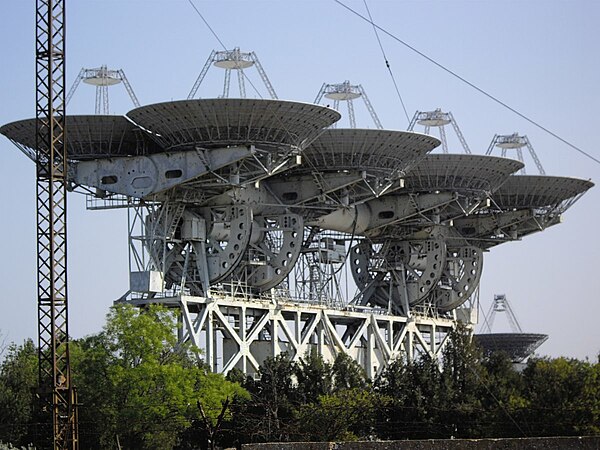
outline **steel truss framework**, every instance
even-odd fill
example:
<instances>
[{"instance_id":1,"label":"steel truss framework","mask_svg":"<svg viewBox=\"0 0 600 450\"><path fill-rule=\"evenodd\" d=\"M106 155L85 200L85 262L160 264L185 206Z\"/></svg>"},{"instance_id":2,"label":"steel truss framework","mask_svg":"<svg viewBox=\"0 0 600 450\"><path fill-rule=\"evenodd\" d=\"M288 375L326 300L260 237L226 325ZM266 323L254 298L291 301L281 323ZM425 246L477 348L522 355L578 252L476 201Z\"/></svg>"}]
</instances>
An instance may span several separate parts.
<instances>
[{"instance_id":1,"label":"steel truss framework","mask_svg":"<svg viewBox=\"0 0 600 450\"><path fill-rule=\"evenodd\" d=\"M546 173L540 160L531 143L526 135L521 136L517 133L513 133L512 135L500 135L496 134L492 140L485 155L491 155L495 147L501 147L501 156L506 158L508 150L516 150L518 160L524 162L522 147L527 147L528 151L536 166L540 175L545 175ZM524 175L526 174L526 170L525 166L521 169L520 174Z\"/></svg>"},{"instance_id":2,"label":"steel truss framework","mask_svg":"<svg viewBox=\"0 0 600 450\"><path fill-rule=\"evenodd\" d=\"M66 185L67 179L67 163L65 143L65 53L64 26L65 19L64 0L38 0L36 6L36 138L37 219L38 319L39 354L39 391L41 420L43 424L52 423L53 448L58 449L78 449L77 421L75 392L70 372L67 297ZM44 428L41 432L44 440L48 431Z\"/></svg>"},{"instance_id":3,"label":"steel truss framework","mask_svg":"<svg viewBox=\"0 0 600 450\"><path fill-rule=\"evenodd\" d=\"M298 359L311 347L329 358L342 351L357 359L371 376L397 356L416 357L419 351L436 355L455 319L473 325L473 297L481 275L483 250L534 231L513 226L515 221L528 221L541 209L571 203L593 185L585 180L545 177L551 185L569 189L539 189L539 179L510 176L523 165L518 161L482 155L424 155L440 143L437 139L415 133L378 130L324 130L340 118L339 113L322 106L278 100L210 99L160 103L131 110L127 116L156 144L154 151L112 159L111 140L102 136L72 154L87 157L73 162L73 183L102 201L89 203L93 209L130 207L130 289L121 299L140 305L159 302L181 310L182 322L186 323L180 338L203 347L212 369L226 371L236 367L253 374L265 358L286 351ZM1 132L22 145L29 146L22 123L12 123L0 128ZM97 145L106 146L106 157L88 160ZM428 117L424 125L442 126L448 118ZM240 61L223 60L221 66L235 68ZM332 99L351 97L349 92L337 92ZM101 126L86 120L91 131Z\"/></svg>"},{"instance_id":4,"label":"steel truss framework","mask_svg":"<svg viewBox=\"0 0 600 450\"><path fill-rule=\"evenodd\" d=\"M324 83L320 89L313 103L319 104L324 96L325 97L333 100L333 108L339 111L340 101L346 102L347 106L349 123L351 129L357 128L353 100L361 97L377 129L384 129L362 85L353 85L347 80L342 83L334 84L330 84ZM334 124L331 128L336 128L338 124Z\"/></svg>"},{"instance_id":5,"label":"steel truss framework","mask_svg":"<svg viewBox=\"0 0 600 450\"><path fill-rule=\"evenodd\" d=\"M140 107L139 101L122 68L117 70L108 69L106 65L96 68L82 68L70 89L66 98L67 105L73 96L81 81L96 86L95 109L95 115L109 115L109 102L108 87L122 82L131 100L135 107Z\"/></svg>"},{"instance_id":6,"label":"steel truss framework","mask_svg":"<svg viewBox=\"0 0 600 450\"><path fill-rule=\"evenodd\" d=\"M198 90L211 66L214 65L225 70L222 98L229 98L231 79L231 70L235 70L237 73L239 93L240 98L246 98L245 75L244 69L255 66L267 91L271 99L278 99L277 95L268 77L255 52L245 53L240 51L239 46L232 50L218 51L213 50L206 61L187 98L192 100L196 95Z\"/></svg>"},{"instance_id":7,"label":"steel truss framework","mask_svg":"<svg viewBox=\"0 0 600 450\"><path fill-rule=\"evenodd\" d=\"M451 124L455 133L458 138L463 149L466 154L472 154L472 153L458 125L451 112L444 112L439 108L433 111L416 111L409 125L408 130L413 131L416 124L424 125L424 134L430 134L431 128L432 127L438 128L442 145L442 150L444 154L449 153L448 145L446 136L445 125Z\"/></svg>"},{"instance_id":8,"label":"steel truss framework","mask_svg":"<svg viewBox=\"0 0 600 450\"><path fill-rule=\"evenodd\" d=\"M435 359L439 358L448 340L449 333L456 326L456 315L437 316L414 314L410 318L390 315L381 310L369 309L338 309L307 303L300 303L273 296L261 299L232 295L220 291L218 295L209 297L177 296L159 299L131 301L139 307L149 302L162 304L179 310L182 324L179 337L181 342L190 342L201 350L206 363L216 372L227 373L235 367L250 375L258 373L259 366L267 359L286 352L293 361L297 361L311 351L317 351L327 361L333 361L338 354L345 353L362 366L368 377L373 378L398 357L413 360L425 355Z\"/></svg>"}]
</instances>

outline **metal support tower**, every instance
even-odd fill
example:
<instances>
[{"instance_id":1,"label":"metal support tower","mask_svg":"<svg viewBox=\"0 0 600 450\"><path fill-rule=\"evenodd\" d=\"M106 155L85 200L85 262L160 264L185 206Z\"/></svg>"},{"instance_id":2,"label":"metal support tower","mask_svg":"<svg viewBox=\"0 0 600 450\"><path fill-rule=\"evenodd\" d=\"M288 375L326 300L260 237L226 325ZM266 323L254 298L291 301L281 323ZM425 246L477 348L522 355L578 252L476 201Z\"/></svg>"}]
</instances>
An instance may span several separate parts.
<instances>
[{"instance_id":1,"label":"metal support tower","mask_svg":"<svg viewBox=\"0 0 600 450\"><path fill-rule=\"evenodd\" d=\"M240 51L239 46L232 50L218 51L213 50L207 60L193 86L187 98L192 99L194 98L209 69L213 65L220 68L225 69L225 74L222 95L223 99L229 97L231 77L231 71L236 69L237 73L240 98L246 98L245 77L244 69L254 66L257 70L263 83L267 90L271 99L278 99L277 95L255 52L245 53Z\"/></svg>"},{"instance_id":2,"label":"metal support tower","mask_svg":"<svg viewBox=\"0 0 600 450\"><path fill-rule=\"evenodd\" d=\"M506 313L512 330L515 333L523 333L522 329L507 299L505 294L499 294L494 296L494 300L487 315L487 320L482 328L482 333L491 333L496 313Z\"/></svg>"},{"instance_id":3,"label":"metal support tower","mask_svg":"<svg viewBox=\"0 0 600 450\"><path fill-rule=\"evenodd\" d=\"M380 309L364 308L337 309L322 305L294 301L274 294L261 299L234 295L226 290L213 292L210 298L184 295L131 300L132 304L142 307L152 302L179 311L182 325L180 340L194 344L202 350L205 362L212 371L226 374L235 367L247 375L255 376L266 359L286 352L293 361L298 361L310 351L315 351L331 364L339 353L346 354L361 366L369 378L374 378L395 360L401 358L412 361L424 356L438 360L449 340L450 333L456 326L456 317L433 317L425 315L416 315L410 318L388 314Z\"/></svg>"},{"instance_id":4,"label":"metal support tower","mask_svg":"<svg viewBox=\"0 0 600 450\"><path fill-rule=\"evenodd\" d=\"M409 125L408 130L413 131L416 124L423 125L425 134L429 134L431 127L435 127L439 128L440 139L442 143L442 147L443 153L448 154L448 144L445 129L445 125L451 124L455 133L458 138L463 149L466 154L472 154L470 149L458 125L451 112L444 112L439 108L433 111L416 111Z\"/></svg>"},{"instance_id":5,"label":"metal support tower","mask_svg":"<svg viewBox=\"0 0 600 450\"><path fill-rule=\"evenodd\" d=\"M511 135L500 135L496 134L492 140L488 149L485 155L491 155L495 147L501 148L501 156L506 158L508 149L515 149L517 153L517 157L519 161L524 162L522 147L527 147L528 151L536 166L540 175L545 175L546 173L542 165L540 160L526 135L520 135L516 132ZM527 173L524 166L519 173L524 175Z\"/></svg>"},{"instance_id":6,"label":"metal support tower","mask_svg":"<svg viewBox=\"0 0 600 450\"><path fill-rule=\"evenodd\" d=\"M139 107L140 104L122 68L117 70L108 69L106 65L96 68L89 69L82 68L70 89L66 98L66 103L68 104L76 91L81 81L96 87L95 114L100 115L109 115L109 106L108 87L115 85L122 82L135 107Z\"/></svg>"},{"instance_id":7,"label":"metal support tower","mask_svg":"<svg viewBox=\"0 0 600 450\"><path fill-rule=\"evenodd\" d=\"M353 101L358 98L362 98L369 113L377 129L384 129L362 85L353 85L347 80L342 83L336 84L330 84L324 83L318 93L314 102L315 104L319 104L323 97L334 100L333 108L339 111L339 102L344 100L347 104L348 114L350 124L350 128L356 128L356 122Z\"/></svg>"},{"instance_id":8,"label":"metal support tower","mask_svg":"<svg viewBox=\"0 0 600 450\"><path fill-rule=\"evenodd\" d=\"M53 449L78 449L78 438L75 388L72 383L69 356L67 285L67 255L66 192L67 164L65 138L65 0L37 0L36 7L36 134L37 226L38 313L39 359L39 394L42 422L52 422Z\"/></svg>"}]
</instances>

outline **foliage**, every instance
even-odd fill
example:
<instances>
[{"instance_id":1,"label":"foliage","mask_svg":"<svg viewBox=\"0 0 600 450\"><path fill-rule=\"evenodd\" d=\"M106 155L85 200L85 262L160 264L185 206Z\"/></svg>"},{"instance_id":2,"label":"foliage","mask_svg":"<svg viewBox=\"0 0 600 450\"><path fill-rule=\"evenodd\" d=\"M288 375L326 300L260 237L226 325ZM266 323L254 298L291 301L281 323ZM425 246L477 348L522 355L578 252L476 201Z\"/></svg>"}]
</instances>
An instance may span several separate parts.
<instances>
[{"instance_id":1,"label":"foliage","mask_svg":"<svg viewBox=\"0 0 600 450\"><path fill-rule=\"evenodd\" d=\"M354 441L369 435L373 427L375 396L370 390L354 388L337 391L328 395L321 395L315 403L301 405L298 410L299 436L306 441Z\"/></svg>"},{"instance_id":2,"label":"foliage","mask_svg":"<svg viewBox=\"0 0 600 450\"><path fill-rule=\"evenodd\" d=\"M30 425L34 389L37 385L38 379L38 363L37 350L32 340L28 339L21 345L11 344L7 349L6 355L0 367L0 441L10 442L16 445L26 445L32 442L33 435Z\"/></svg>"},{"instance_id":3,"label":"foliage","mask_svg":"<svg viewBox=\"0 0 600 450\"><path fill-rule=\"evenodd\" d=\"M341 352L331 364L312 351L295 362L285 353L264 361L255 380L234 369L226 377L211 373L199 362L196 349L178 343L174 334L176 319L170 311L155 306L139 309L123 305L112 309L101 333L72 342L71 355L75 383L78 388L81 448L98 449L179 449L214 448L218 445L232 447L247 442L308 440L327 441L382 439L509 437L600 434L600 363L562 358L532 358L522 372L516 371L508 356L498 353L484 357L471 340L467 330L459 328L448 337L440 361L422 355L411 362L401 357L391 363L371 382L357 363ZM7 347L0 365L0 441L23 446L32 441L32 392L37 383L37 349L31 340Z\"/></svg>"},{"instance_id":4,"label":"foliage","mask_svg":"<svg viewBox=\"0 0 600 450\"><path fill-rule=\"evenodd\" d=\"M439 438L446 437L445 429L447 425L441 422L441 414L446 403L445 398L447 394L445 388L437 361L424 357L417 361L408 362L403 359L397 359L375 380L375 390L379 394L377 410L376 433L386 439L426 438Z\"/></svg>"},{"instance_id":5,"label":"foliage","mask_svg":"<svg viewBox=\"0 0 600 450\"><path fill-rule=\"evenodd\" d=\"M442 358L443 369L442 374L442 380L444 388L446 404L439 420L446 425L451 437L465 438L470 437L481 437L479 433L482 407L481 403L485 382L485 377L482 363L483 359L482 351L472 340L472 336L464 326L460 324L450 333L449 341L443 351Z\"/></svg>"},{"instance_id":6,"label":"foliage","mask_svg":"<svg viewBox=\"0 0 600 450\"><path fill-rule=\"evenodd\" d=\"M366 389L369 385L365 371L354 359L344 353L339 353L336 357L332 366L332 388L334 392L350 389Z\"/></svg>"},{"instance_id":7,"label":"foliage","mask_svg":"<svg viewBox=\"0 0 600 450\"><path fill-rule=\"evenodd\" d=\"M523 373L524 385L523 395L525 399L526 405L521 414L526 434L534 436L596 434L600 433L600 381L598 377L600 373L600 364L593 365L586 361L563 358L550 359L543 358L530 360Z\"/></svg>"},{"instance_id":8,"label":"foliage","mask_svg":"<svg viewBox=\"0 0 600 450\"><path fill-rule=\"evenodd\" d=\"M82 427L81 440L85 448L171 448L181 443L182 432L194 427L200 417L198 402L202 404L209 420L214 425L225 399L247 398L248 394L238 385L230 382L220 375L208 373L205 367L196 363L193 348L178 345L173 331L176 327L176 319L170 311L153 305L143 311L124 304L111 309L104 332L79 341L73 354L75 381L79 387L83 404L80 414ZM230 420L231 416L226 410L225 418ZM100 417L101 421L93 419Z\"/></svg>"},{"instance_id":9,"label":"foliage","mask_svg":"<svg viewBox=\"0 0 600 450\"><path fill-rule=\"evenodd\" d=\"M294 415L297 392L294 382L294 377L296 370L296 364L292 362L287 354L283 353L273 358L267 358L259 369L259 379L256 381L248 379L244 386L251 394L252 400L245 407L240 409L238 414L241 419L238 425L238 430L244 436L244 440L256 442L288 441L294 430Z\"/></svg>"},{"instance_id":10,"label":"foliage","mask_svg":"<svg viewBox=\"0 0 600 450\"><path fill-rule=\"evenodd\" d=\"M332 366L326 362L315 350L307 353L294 367L294 374L296 378L298 399L302 403L316 403L321 396L332 393Z\"/></svg>"}]
</instances>

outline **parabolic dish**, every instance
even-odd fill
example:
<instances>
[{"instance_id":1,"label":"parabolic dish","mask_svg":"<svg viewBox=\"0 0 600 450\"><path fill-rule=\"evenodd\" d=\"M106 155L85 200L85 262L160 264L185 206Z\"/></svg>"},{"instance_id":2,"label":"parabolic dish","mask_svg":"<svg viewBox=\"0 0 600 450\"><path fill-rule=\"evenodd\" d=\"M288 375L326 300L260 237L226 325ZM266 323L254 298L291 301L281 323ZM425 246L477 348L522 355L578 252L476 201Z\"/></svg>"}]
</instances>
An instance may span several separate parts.
<instances>
[{"instance_id":1,"label":"parabolic dish","mask_svg":"<svg viewBox=\"0 0 600 450\"><path fill-rule=\"evenodd\" d=\"M501 209L537 208L559 207L563 210L570 205L569 200L575 200L579 196L595 185L592 181L575 178L540 175L514 175L509 177L506 181L494 194L492 198Z\"/></svg>"},{"instance_id":2,"label":"parabolic dish","mask_svg":"<svg viewBox=\"0 0 600 450\"><path fill-rule=\"evenodd\" d=\"M389 174L403 170L439 145L440 141L434 137L414 132L371 129L327 129L304 151L304 164L297 171L304 171L317 169L321 171L338 171L347 170Z\"/></svg>"},{"instance_id":3,"label":"parabolic dish","mask_svg":"<svg viewBox=\"0 0 600 450\"><path fill-rule=\"evenodd\" d=\"M508 355L513 362L521 362L534 353L536 349L548 339L548 335L542 334L520 333L489 333L487 334L476 334L473 336L476 341L482 348L485 354L489 354L493 352L502 351L508 354Z\"/></svg>"},{"instance_id":4,"label":"parabolic dish","mask_svg":"<svg viewBox=\"0 0 600 450\"><path fill-rule=\"evenodd\" d=\"M69 160L87 160L137 155L160 151L160 149L154 142L147 138L147 134L138 128L123 116L72 115L74 116L66 116L67 152ZM36 119L27 119L3 125L0 129L0 133L13 141L34 161L36 157Z\"/></svg>"},{"instance_id":5,"label":"parabolic dish","mask_svg":"<svg viewBox=\"0 0 600 450\"><path fill-rule=\"evenodd\" d=\"M335 110L317 105L290 101L253 99L235 99L223 98L217 99L184 100L153 104L134 109L127 114L134 122L155 134L154 139L166 149L187 149L196 147L211 148L233 145L253 145L265 149L278 149L286 145L302 148L317 136L322 130L340 119L341 115Z\"/></svg>"},{"instance_id":6,"label":"parabolic dish","mask_svg":"<svg viewBox=\"0 0 600 450\"><path fill-rule=\"evenodd\" d=\"M412 168L408 172L405 177L405 192L455 191L460 192L493 192L513 173L521 169L524 165L520 161L499 157L465 154L429 154Z\"/></svg>"}]
</instances>

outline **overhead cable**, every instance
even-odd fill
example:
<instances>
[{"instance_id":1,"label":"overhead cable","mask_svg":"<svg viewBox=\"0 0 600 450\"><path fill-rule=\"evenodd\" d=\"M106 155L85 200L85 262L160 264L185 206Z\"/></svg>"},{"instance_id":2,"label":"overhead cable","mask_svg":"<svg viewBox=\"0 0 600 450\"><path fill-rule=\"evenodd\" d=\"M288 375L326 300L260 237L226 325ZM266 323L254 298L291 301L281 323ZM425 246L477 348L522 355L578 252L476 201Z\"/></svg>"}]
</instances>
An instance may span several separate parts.
<instances>
[{"instance_id":1,"label":"overhead cable","mask_svg":"<svg viewBox=\"0 0 600 450\"><path fill-rule=\"evenodd\" d=\"M228 49L208 22L204 17L200 11L195 5L192 0L188 0L189 3L193 8L216 39L224 50L228 52ZM243 76L250 84L254 90L257 95L262 99L262 96L252 81L248 77L245 73L242 68L236 66L236 70L239 70Z\"/></svg>"},{"instance_id":2,"label":"overhead cable","mask_svg":"<svg viewBox=\"0 0 600 450\"><path fill-rule=\"evenodd\" d=\"M227 49L223 42L216 33L205 18L204 17L200 11L195 5L192 0L187 0L202 20L225 51L227 51Z\"/></svg>"},{"instance_id":3,"label":"overhead cable","mask_svg":"<svg viewBox=\"0 0 600 450\"><path fill-rule=\"evenodd\" d=\"M543 131L552 136L593 161L600 165L600 160L592 155L553 132L536 121L530 118L484 90L433 59L385 29L375 23L371 20L345 4L339 0L332 0L366 22L371 24L375 28L419 55L443 70L484 95Z\"/></svg>"},{"instance_id":4,"label":"overhead cable","mask_svg":"<svg viewBox=\"0 0 600 450\"><path fill-rule=\"evenodd\" d=\"M386 65L394 85L397 94L401 104L407 120L407 123L410 124L410 119L402 97L399 90L398 86L391 68L390 64L379 36L378 30L373 23L372 16L366 0L363 0L365 6L371 22L372 23L374 32L376 37Z\"/></svg>"}]
</instances>

